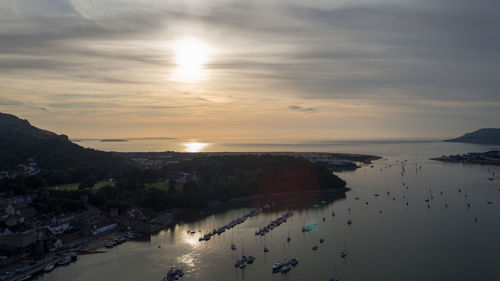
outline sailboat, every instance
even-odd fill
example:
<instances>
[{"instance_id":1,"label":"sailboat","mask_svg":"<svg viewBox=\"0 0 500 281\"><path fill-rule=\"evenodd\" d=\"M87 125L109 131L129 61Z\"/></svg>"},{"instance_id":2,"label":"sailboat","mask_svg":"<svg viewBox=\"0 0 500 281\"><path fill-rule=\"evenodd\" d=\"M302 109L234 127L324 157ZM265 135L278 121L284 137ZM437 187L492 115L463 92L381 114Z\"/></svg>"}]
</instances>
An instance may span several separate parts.
<instances>
[{"instance_id":1,"label":"sailboat","mask_svg":"<svg viewBox=\"0 0 500 281\"><path fill-rule=\"evenodd\" d=\"M236 247L234 243L234 233L232 230L231 234L232 232L232 241L231 246L230 246L232 250L236 250Z\"/></svg>"},{"instance_id":2,"label":"sailboat","mask_svg":"<svg viewBox=\"0 0 500 281\"><path fill-rule=\"evenodd\" d=\"M344 239L344 250L341 251L340 254L341 257L344 258L348 255L346 248L346 244Z\"/></svg>"},{"instance_id":3,"label":"sailboat","mask_svg":"<svg viewBox=\"0 0 500 281\"><path fill-rule=\"evenodd\" d=\"M334 277L329 280L331 281L337 281L341 280L337 277ZM338 271L336 269L336 265L334 262L334 272Z\"/></svg>"}]
</instances>

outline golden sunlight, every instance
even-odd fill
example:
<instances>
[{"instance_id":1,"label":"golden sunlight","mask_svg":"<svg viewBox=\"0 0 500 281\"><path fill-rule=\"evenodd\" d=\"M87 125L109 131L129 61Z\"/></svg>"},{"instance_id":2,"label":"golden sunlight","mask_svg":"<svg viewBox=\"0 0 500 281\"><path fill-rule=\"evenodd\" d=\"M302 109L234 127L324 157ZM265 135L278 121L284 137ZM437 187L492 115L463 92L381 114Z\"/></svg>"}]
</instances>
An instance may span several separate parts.
<instances>
[{"instance_id":1,"label":"golden sunlight","mask_svg":"<svg viewBox=\"0 0 500 281\"><path fill-rule=\"evenodd\" d=\"M202 80L205 78L205 71L203 68L211 53L211 49L204 43L194 38L185 38L174 43L175 60L177 67L172 75L171 80L182 82L194 82Z\"/></svg>"},{"instance_id":2,"label":"golden sunlight","mask_svg":"<svg viewBox=\"0 0 500 281\"><path fill-rule=\"evenodd\" d=\"M185 150L188 152L197 153L195 152L200 152L207 144L208 143L194 142L188 142L184 144L186 148Z\"/></svg>"}]
</instances>

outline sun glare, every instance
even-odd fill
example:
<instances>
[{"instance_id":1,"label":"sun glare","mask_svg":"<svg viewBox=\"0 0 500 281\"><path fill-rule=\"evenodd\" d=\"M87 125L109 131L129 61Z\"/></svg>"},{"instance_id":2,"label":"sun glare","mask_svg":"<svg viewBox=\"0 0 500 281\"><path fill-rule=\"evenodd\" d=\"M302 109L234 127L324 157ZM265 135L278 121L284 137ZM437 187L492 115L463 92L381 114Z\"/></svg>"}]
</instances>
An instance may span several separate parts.
<instances>
[{"instance_id":1,"label":"sun glare","mask_svg":"<svg viewBox=\"0 0 500 281\"><path fill-rule=\"evenodd\" d=\"M199 152L207 145L207 143L195 142L188 142L184 144L186 148L186 151L194 153Z\"/></svg>"},{"instance_id":2,"label":"sun glare","mask_svg":"<svg viewBox=\"0 0 500 281\"><path fill-rule=\"evenodd\" d=\"M202 80L205 78L205 71L202 66L207 62L211 52L211 49L204 43L194 38L186 38L176 42L174 45L175 61L177 65L171 80L183 82L194 82Z\"/></svg>"}]
</instances>

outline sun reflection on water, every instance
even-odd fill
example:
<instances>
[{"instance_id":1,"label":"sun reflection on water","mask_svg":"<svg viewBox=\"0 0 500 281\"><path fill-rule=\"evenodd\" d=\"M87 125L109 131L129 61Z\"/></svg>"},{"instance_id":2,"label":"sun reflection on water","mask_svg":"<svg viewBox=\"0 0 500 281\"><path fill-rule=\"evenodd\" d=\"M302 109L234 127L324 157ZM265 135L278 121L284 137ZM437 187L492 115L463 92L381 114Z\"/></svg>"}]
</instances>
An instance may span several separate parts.
<instances>
[{"instance_id":1,"label":"sun reflection on water","mask_svg":"<svg viewBox=\"0 0 500 281\"><path fill-rule=\"evenodd\" d=\"M207 143L197 142L186 142L188 143L184 143L185 149L188 152L197 153L195 152L200 152L203 148L207 146Z\"/></svg>"}]
</instances>

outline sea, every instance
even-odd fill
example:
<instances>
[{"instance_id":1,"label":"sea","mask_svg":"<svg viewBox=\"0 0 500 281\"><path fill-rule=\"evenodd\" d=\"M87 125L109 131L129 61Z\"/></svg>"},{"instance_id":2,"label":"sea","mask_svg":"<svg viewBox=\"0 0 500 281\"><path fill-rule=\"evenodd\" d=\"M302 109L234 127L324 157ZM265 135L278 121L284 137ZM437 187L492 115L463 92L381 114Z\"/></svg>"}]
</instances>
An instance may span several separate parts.
<instances>
[{"instance_id":1,"label":"sea","mask_svg":"<svg viewBox=\"0 0 500 281\"><path fill-rule=\"evenodd\" d=\"M336 277L340 280L420 281L425 280L468 280L500 281L500 166L437 162L429 159L437 156L500 149L498 146L440 142L435 140L385 140L381 141L333 141L244 144L221 144L211 143L201 147L195 146L198 151L259 151L338 152L376 155L383 158L353 171L340 172L336 174L346 181L350 190L344 194L310 194L306 196L288 196L255 200L212 210L194 210L179 219L174 226L138 240L127 242L112 249L103 249L105 253L80 256L78 261L67 266L58 267L48 274L38 276L36 280L53 281L142 280L161 281L172 266L184 269L185 274L179 280L227 281L248 280L328 281ZM79 141L80 145L110 151L189 151L185 141L158 140L130 140L126 142L103 142L95 140ZM199 237L266 203L272 205L268 209L209 241L199 242ZM287 221L262 237L254 232L286 212L295 213ZM286 273L272 273L272 264L297 258L299 262ZM243 256L255 256L255 261L242 269L233 265ZM316 226L310 231L303 232L302 227L307 224ZM345 251L348 255L341 258L340 251ZM237 245L235 251L230 248L231 244ZM265 246L270 252L264 253Z\"/></svg>"}]
</instances>

